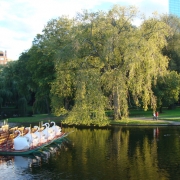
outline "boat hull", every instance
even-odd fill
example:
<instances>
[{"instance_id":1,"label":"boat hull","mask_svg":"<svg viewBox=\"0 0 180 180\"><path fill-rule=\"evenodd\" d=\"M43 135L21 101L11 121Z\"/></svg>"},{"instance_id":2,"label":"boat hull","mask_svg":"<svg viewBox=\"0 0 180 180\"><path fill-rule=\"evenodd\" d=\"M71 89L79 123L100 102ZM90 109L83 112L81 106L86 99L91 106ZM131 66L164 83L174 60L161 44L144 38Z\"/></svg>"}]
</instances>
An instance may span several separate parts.
<instances>
[{"instance_id":1,"label":"boat hull","mask_svg":"<svg viewBox=\"0 0 180 180\"><path fill-rule=\"evenodd\" d=\"M45 143L39 145L35 147L32 147L28 149L24 150L19 150L9 149L3 148L5 149L0 149L0 155L27 155L35 152L43 148L44 147L49 145L54 142L63 138L67 136L67 133L63 133L59 136L57 136L51 140L50 140Z\"/></svg>"}]
</instances>

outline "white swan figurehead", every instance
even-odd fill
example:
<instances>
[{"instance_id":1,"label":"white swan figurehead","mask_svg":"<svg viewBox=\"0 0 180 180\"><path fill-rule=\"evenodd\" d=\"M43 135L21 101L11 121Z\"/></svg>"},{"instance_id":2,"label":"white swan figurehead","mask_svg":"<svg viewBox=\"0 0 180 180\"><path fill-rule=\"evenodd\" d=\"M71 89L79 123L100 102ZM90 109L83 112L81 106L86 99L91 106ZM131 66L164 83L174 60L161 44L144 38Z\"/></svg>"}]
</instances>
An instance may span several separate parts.
<instances>
[{"instance_id":1,"label":"white swan figurehead","mask_svg":"<svg viewBox=\"0 0 180 180\"><path fill-rule=\"evenodd\" d=\"M39 143L43 143L47 142L47 138L46 138L44 133L43 135L43 133L39 131L39 126L34 126L34 128L38 129L33 133L38 137Z\"/></svg>"},{"instance_id":2,"label":"white swan figurehead","mask_svg":"<svg viewBox=\"0 0 180 180\"><path fill-rule=\"evenodd\" d=\"M46 127L42 132L44 136L45 134L45 138L49 139L47 140L51 140L55 137L55 133L52 128L49 128L49 123L46 123L41 126L46 126Z\"/></svg>"},{"instance_id":3,"label":"white swan figurehead","mask_svg":"<svg viewBox=\"0 0 180 180\"><path fill-rule=\"evenodd\" d=\"M21 134L22 133L18 130L16 130L15 133L18 132L18 136L15 138L14 139L14 149L17 150L24 150L29 149L30 145L29 146L29 142L28 142L26 137L20 136Z\"/></svg>"},{"instance_id":4,"label":"white swan figurehead","mask_svg":"<svg viewBox=\"0 0 180 180\"><path fill-rule=\"evenodd\" d=\"M54 130L56 135L60 135L61 133L61 127L57 126L54 121L50 122L54 125L52 127Z\"/></svg>"},{"instance_id":5,"label":"white swan figurehead","mask_svg":"<svg viewBox=\"0 0 180 180\"><path fill-rule=\"evenodd\" d=\"M31 128L29 127L24 128L29 131L28 132L28 133L23 136L26 137L28 141L30 146L37 146L39 142L39 140L36 134L32 133L31 132Z\"/></svg>"}]
</instances>

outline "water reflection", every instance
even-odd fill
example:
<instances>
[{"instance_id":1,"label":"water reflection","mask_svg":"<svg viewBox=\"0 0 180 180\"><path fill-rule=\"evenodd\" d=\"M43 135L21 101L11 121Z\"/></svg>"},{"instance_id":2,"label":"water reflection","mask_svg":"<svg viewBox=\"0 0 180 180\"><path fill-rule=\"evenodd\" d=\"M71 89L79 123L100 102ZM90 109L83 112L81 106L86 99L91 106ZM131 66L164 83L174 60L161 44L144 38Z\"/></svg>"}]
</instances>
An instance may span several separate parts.
<instances>
[{"instance_id":1,"label":"water reflection","mask_svg":"<svg viewBox=\"0 0 180 180\"><path fill-rule=\"evenodd\" d=\"M78 170L83 178L84 179L88 179L90 174L96 179L133 179L131 180L138 179L169 179L169 172L162 168L158 168L161 163L159 159L161 151L161 147L167 140L164 135L165 130L167 130L170 128L158 127L157 128L151 127L142 127L138 128L130 127L115 127L111 129L77 129L71 138L74 143L76 148L79 151L72 152L73 157L70 161L74 162L70 164L70 168ZM167 153L164 158L168 159L172 154L166 151L166 147L162 150ZM74 166L74 164L79 164L77 165L82 168L76 169ZM172 133L175 133L174 129L171 129ZM175 141L174 137L173 139L167 141ZM179 148L179 138L177 146ZM178 138L180 137L173 134ZM78 137L78 142L76 138L76 137ZM171 164L167 164L168 167Z\"/></svg>"},{"instance_id":2,"label":"water reflection","mask_svg":"<svg viewBox=\"0 0 180 180\"><path fill-rule=\"evenodd\" d=\"M35 171L39 169L49 163L49 161L56 160L58 155L60 155L60 152L67 149L71 142L68 138L64 138L48 146L43 148L43 149L33 153L34 154L23 156L0 156L0 167L2 171L1 172L1 178L11 180L11 179L15 180L26 179L36 179L36 175L33 175L33 171L35 170ZM42 175L38 174L37 179ZM46 179L46 175L45 177L42 179ZM49 177L48 177L48 178L52 179ZM44 177L43 173L42 174Z\"/></svg>"},{"instance_id":3,"label":"water reflection","mask_svg":"<svg viewBox=\"0 0 180 180\"><path fill-rule=\"evenodd\" d=\"M3 170L1 174L4 178L8 175L9 179L51 179L55 180L58 179L83 179L92 180L90 179L104 180L108 179L117 180L121 179L126 180L139 180L144 179L148 180L157 179L161 180L172 179L174 180L179 179L180 171L180 127L165 127L114 127L101 129L95 128L66 128L62 130L70 133L73 129L74 132L68 135L68 139L65 139L65 142L48 147L39 152L27 157L5 157L8 159L2 159L2 163L0 163L0 168Z\"/></svg>"},{"instance_id":4,"label":"water reflection","mask_svg":"<svg viewBox=\"0 0 180 180\"><path fill-rule=\"evenodd\" d=\"M159 128L157 127L153 129L153 134L154 138L158 139L159 135Z\"/></svg>"}]
</instances>

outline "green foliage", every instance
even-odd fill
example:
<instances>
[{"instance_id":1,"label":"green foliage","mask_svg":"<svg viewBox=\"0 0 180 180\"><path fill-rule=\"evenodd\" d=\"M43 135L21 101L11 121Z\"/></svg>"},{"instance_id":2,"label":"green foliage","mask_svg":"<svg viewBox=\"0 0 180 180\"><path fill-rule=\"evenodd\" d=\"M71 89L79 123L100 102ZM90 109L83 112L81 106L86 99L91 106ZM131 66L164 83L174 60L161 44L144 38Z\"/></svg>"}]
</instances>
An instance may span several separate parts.
<instances>
[{"instance_id":1,"label":"green foliage","mask_svg":"<svg viewBox=\"0 0 180 180\"><path fill-rule=\"evenodd\" d=\"M27 68L30 73L32 77L31 89L34 93L35 91L35 97L36 99L34 105L35 105L34 109L41 109L41 110L45 108L47 113L49 113L49 108L50 104L49 102L50 84L51 82L54 78L54 66L52 56L45 54L48 52L46 52L36 45L34 45L28 52L28 54L30 57L27 63ZM48 104L44 106L45 103L43 102L48 102Z\"/></svg>"},{"instance_id":2,"label":"green foliage","mask_svg":"<svg viewBox=\"0 0 180 180\"><path fill-rule=\"evenodd\" d=\"M78 14L77 20L73 23L77 25L71 27L72 31L68 30L70 36L62 51L59 51L58 56L58 60L56 64L56 79L52 84L51 94L58 98L58 100L62 100L62 97L70 97L74 98L75 103L72 110L69 114L67 121L73 122L74 120L81 123L85 120L91 123L92 117L91 113L98 119L104 118L104 111L107 106L107 101L104 101L105 94L111 94L113 99L112 98L115 119L121 119L128 116L128 95L132 96L136 105L140 105L139 100L143 105L144 109L147 110L148 106L156 107L156 99L152 90L152 86L156 81L157 77L165 73L168 65L168 58L162 55L161 51L166 44L166 38L170 32L170 28L164 23L159 21L157 17L144 21L140 27L136 28L131 24L137 15L137 9L133 7L125 8L118 6L114 6L107 14L102 12L92 13L85 11L81 14ZM53 109L58 112L57 108L52 104ZM97 111L98 106L101 110ZM91 71L94 75L92 77ZM97 107L94 109L91 107Z\"/></svg>"},{"instance_id":3,"label":"green foliage","mask_svg":"<svg viewBox=\"0 0 180 180\"><path fill-rule=\"evenodd\" d=\"M179 45L180 41L180 18L173 16L165 16L165 15L161 17L162 21L163 21L171 27L172 31L173 34L167 39L168 44L167 45L163 50L163 54L167 56L168 56L171 61L169 63L169 67L168 65L169 70L174 70L178 72L180 72L180 60L179 62L180 54L180 49Z\"/></svg>"},{"instance_id":4,"label":"green foliage","mask_svg":"<svg viewBox=\"0 0 180 180\"><path fill-rule=\"evenodd\" d=\"M10 94L14 95L17 89L17 97L24 97L29 100L31 92L35 93L35 99L33 107L34 112L44 112L51 113L51 111L58 116L67 115L65 121L68 124L109 124L105 112L108 108L113 110L114 119L118 120L127 118L129 114L129 104L133 101L134 105L142 107L145 111L149 108L156 109L157 103L157 99L159 104L169 104L176 100L180 91L174 84L179 84L177 74L167 72L170 54L174 57L171 63L171 68L175 67L178 61L178 46L171 46L180 35L173 36L175 27L169 28L175 20L169 21L167 18L163 19L155 15L151 18L147 19L143 19L142 23L138 28L133 25L134 20L139 16L138 8L132 7L122 7L117 5L107 12L92 12L84 11L80 13L74 18L70 18L63 16L49 21L43 31L34 38L33 45L29 50L21 55L18 62L4 72L4 77L11 79L5 84L4 78L0 79L0 95L4 96L9 94L5 92L3 86L8 88ZM169 96L169 101L165 103L164 96ZM11 70L13 73L13 82L10 76Z\"/></svg>"},{"instance_id":5,"label":"green foliage","mask_svg":"<svg viewBox=\"0 0 180 180\"><path fill-rule=\"evenodd\" d=\"M4 99L0 97L0 107L2 107L3 100Z\"/></svg>"},{"instance_id":6,"label":"green foliage","mask_svg":"<svg viewBox=\"0 0 180 180\"><path fill-rule=\"evenodd\" d=\"M15 61L12 68L11 69L12 77L13 79L16 83L18 91L18 95L21 97L26 97L27 101L29 101L31 97L31 95L30 95L32 91L31 87L32 81L31 74L28 70L27 68L27 64L29 60L30 57L27 52L25 52L21 54L18 61Z\"/></svg>"},{"instance_id":7,"label":"green foliage","mask_svg":"<svg viewBox=\"0 0 180 180\"><path fill-rule=\"evenodd\" d=\"M18 99L18 88L16 80L14 78L14 68L15 62L9 62L9 63L5 65L1 68L0 75L1 73L0 80L0 96L3 100L2 103L4 106L9 102L15 102L15 104L17 103Z\"/></svg>"},{"instance_id":8,"label":"green foliage","mask_svg":"<svg viewBox=\"0 0 180 180\"><path fill-rule=\"evenodd\" d=\"M154 89L154 92L157 98L158 106L168 106L178 101L179 97L180 87L180 76L177 72L173 71L170 72L169 72L164 76L162 77L161 75L158 79L158 82Z\"/></svg>"},{"instance_id":9,"label":"green foliage","mask_svg":"<svg viewBox=\"0 0 180 180\"><path fill-rule=\"evenodd\" d=\"M69 114L65 122L65 123L80 124L89 124L87 125L94 124L108 124L107 117L106 119L105 112L104 108L105 110L106 99L102 93L101 88L100 74L98 70L94 69L89 69L91 70L85 70L77 71L76 79L75 84L76 89L75 98L75 104L72 110Z\"/></svg>"}]
</instances>

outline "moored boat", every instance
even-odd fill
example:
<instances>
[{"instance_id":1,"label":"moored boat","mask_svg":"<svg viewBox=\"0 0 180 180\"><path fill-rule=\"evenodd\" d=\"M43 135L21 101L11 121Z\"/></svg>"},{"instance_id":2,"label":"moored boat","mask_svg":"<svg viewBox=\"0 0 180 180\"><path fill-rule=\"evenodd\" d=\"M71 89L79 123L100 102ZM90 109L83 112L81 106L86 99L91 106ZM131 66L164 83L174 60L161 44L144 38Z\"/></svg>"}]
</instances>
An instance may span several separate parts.
<instances>
[{"instance_id":1,"label":"moored boat","mask_svg":"<svg viewBox=\"0 0 180 180\"><path fill-rule=\"evenodd\" d=\"M29 127L28 128L24 128L30 130L25 134L22 133L18 130L16 130L13 134L11 133L10 135L10 131L2 132L3 136L1 137L0 135L0 155L25 155L30 154L44 147L49 145L54 142L67 136L69 134L67 133L61 132L61 128L59 128L60 130L60 132L59 132L52 136L49 131L49 133L48 133L51 138L50 139L47 135L46 139L44 139L44 141L41 140L42 138L38 140L39 137L34 133L31 133L31 131ZM46 126L46 127L48 131L47 124ZM35 141L37 143L32 143ZM41 133L40 131L39 133Z\"/></svg>"},{"instance_id":2,"label":"moored boat","mask_svg":"<svg viewBox=\"0 0 180 180\"><path fill-rule=\"evenodd\" d=\"M45 143L40 144L36 146L31 147L27 149L20 150L16 150L13 148L1 148L0 151L0 155L27 155L32 153L44 147L49 145L57 140L61 139L67 136L67 133L61 133L61 135L51 140L49 140Z\"/></svg>"}]
</instances>

